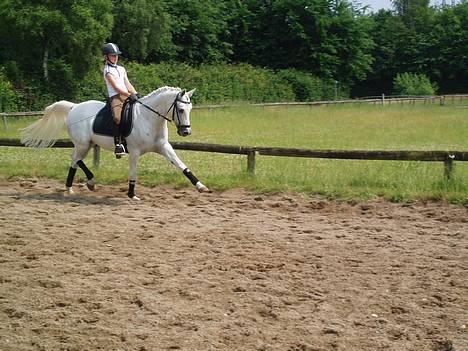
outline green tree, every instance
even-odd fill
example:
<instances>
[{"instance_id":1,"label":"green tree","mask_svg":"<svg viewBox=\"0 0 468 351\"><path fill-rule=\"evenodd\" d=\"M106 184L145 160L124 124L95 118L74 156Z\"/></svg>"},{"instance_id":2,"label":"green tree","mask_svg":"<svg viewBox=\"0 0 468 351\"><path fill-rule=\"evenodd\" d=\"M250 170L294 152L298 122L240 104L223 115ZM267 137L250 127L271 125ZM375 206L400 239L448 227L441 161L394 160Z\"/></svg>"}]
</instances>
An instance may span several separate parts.
<instances>
[{"instance_id":1,"label":"green tree","mask_svg":"<svg viewBox=\"0 0 468 351\"><path fill-rule=\"evenodd\" d=\"M361 16L358 10L353 7L348 1L342 0L331 1L327 0L274 0L270 1L262 0L247 0L238 2L245 5L238 7L240 16L245 14L250 21L246 24L242 18L236 29L244 35L234 43L234 60L245 60L256 65L270 67L275 69L294 68L302 70L324 78L333 78L346 82L363 79L369 69L372 59L369 54L372 44L368 34L369 21Z\"/></svg>"},{"instance_id":2,"label":"green tree","mask_svg":"<svg viewBox=\"0 0 468 351\"><path fill-rule=\"evenodd\" d=\"M437 81L442 91L449 93L458 93L468 91L468 58L467 54L468 50L468 2L464 1L454 6L447 6L442 8L436 13L433 27L431 31L431 46L428 50L428 54L430 58L430 69L429 71L431 78Z\"/></svg>"},{"instance_id":3,"label":"green tree","mask_svg":"<svg viewBox=\"0 0 468 351\"><path fill-rule=\"evenodd\" d=\"M368 95L375 95L383 93L390 94L392 89L392 80L399 71L400 61L398 54L399 47L404 44L405 39L406 27L400 17L394 15L393 11L385 10L381 10L371 15L373 23L370 33L375 44L371 53L374 60L371 67L371 71L368 76L367 80L359 84L354 87L354 93L361 96Z\"/></svg>"},{"instance_id":4,"label":"green tree","mask_svg":"<svg viewBox=\"0 0 468 351\"><path fill-rule=\"evenodd\" d=\"M224 32L222 38L232 46L232 51L229 57L230 61L238 63L243 62L249 62L251 48L257 44L257 41L250 35L251 29L254 25L256 15L249 6L248 1L229 0L225 0L226 20L228 30Z\"/></svg>"},{"instance_id":5,"label":"green tree","mask_svg":"<svg viewBox=\"0 0 468 351\"><path fill-rule=\"evenodd\" d=\"M335 73L334 78L338 80L348 83L356 82L365 79L370 69L373 60L371 53L374 43L369 34L372 22L359 10L351 5L348 1L342 0L335 0L332 9L333 15L330 30L332 38L331 42L334 47L334 51L339 59L338 64L334 69Z\"/></svg>"},{"instance_id":6,"label":"green tree","mask_svg":"<svg viewBox=\"0 0 468 351\"><path fill-rule=\"evenodd\" d=\"M431 11L429 7L430 0L391 0L392 4L395 10L397 15L402 18L403 21L407 27L412 29L419 30L421 26L426 28L427 21L430 16Z\"/></svg>"},{"instance_id":7,"label":"green tree","mask_svg":"<svg viewBox=\"0 0 468 351\"><path fill-rule=\"evenodd\" d=\"M20 101L20 97L18 93L14 89L11 83L4 74L3 70L0 66L0 112L7 111L16 111Z\"/></svg>"},{"instance_id":8,"label":"green tree","mask_svg":"<svg viewBox=\"0 0 468 351\"><path fill-rule=\"evenodd\" d=\"M169 15L165 9L163 1L155 0L113 0L114 4L114 24L111 41L117 43L123 52L124 57L141 62L158 61L162 59L172 59L176 53L176 48L172 41L170 26Z\"/></svg>"},{"instance_id":9,"label":"green tree","mask_svg":"<svg viewBox=\"0 0 468 351\"><path fill-rule=\"evenodd\" d=\"M372 54L374 60L371 73L366 81L354 88L354 94L363 95L374 95L384 93L391 93L393 77L402 72L412 72L427 75L434 79L432 72L434 53L433 49L436 41L432 34L434 23L435 8L428 8L428 0L417 0L413 2L408 0L393 1L396 11L381 10L371 15L374 24L370 33L375 44Z\"/></svg>"},{"instance_id":10,"label":"green tree","mask_svg":"<svg viewBox=\"0 0 468 351\"><path fill-rule=\"evenodd\" d=\"M226 10L224 1L212 0L201 1L197 0L166 0L166 8L171 17L171 26L173 41L177 48L177 60L198 65L202 63L219 62L224 61L232 54L231 45L222 39L226 37L228 29L225 12Z\"/></svg>"},{"instance_id":11,"label":"green tree","mask_svg":"<svg viewBox=\"0 0 468 351\"><path fill-rule=\"evenodd\" d=\"M0 0L0 15L1 19L0 32L5 50L0 57L2 61L15 61L22 71L34 78L41 71L43 80L48 82L49 86L55 84L58 89L72 89L72 79L83 77L95 61L100 48L105 38L109 36L112 27L111 0Z\"/></svg>"}]
</instances>

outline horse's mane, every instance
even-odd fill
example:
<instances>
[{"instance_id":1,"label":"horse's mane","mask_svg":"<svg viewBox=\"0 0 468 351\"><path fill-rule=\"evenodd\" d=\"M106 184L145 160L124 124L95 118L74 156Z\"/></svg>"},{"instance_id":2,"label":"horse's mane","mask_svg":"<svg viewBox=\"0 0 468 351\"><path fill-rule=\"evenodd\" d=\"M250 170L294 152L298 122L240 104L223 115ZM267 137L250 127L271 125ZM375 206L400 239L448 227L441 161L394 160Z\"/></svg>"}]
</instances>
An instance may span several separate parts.
<instances>
[{"instance_id":1,"label":"horse's mane","mask_svg":"<svg viewBox=\"0 0 468 351\"><path fill-rule=\"evenodd\" d=\"M162 93L170 90L174 90L180 93L181 89L177 87L163 86L144 96L144 98L155 96L156 96Z\"/></svg>"}]
</instances>

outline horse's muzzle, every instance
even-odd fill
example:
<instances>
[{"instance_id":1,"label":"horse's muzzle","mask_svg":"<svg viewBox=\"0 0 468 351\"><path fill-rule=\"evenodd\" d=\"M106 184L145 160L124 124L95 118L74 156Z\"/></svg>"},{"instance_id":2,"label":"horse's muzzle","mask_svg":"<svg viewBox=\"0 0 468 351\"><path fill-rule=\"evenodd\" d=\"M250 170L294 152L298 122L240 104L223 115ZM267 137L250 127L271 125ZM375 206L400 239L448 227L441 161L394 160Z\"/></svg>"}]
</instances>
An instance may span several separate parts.
<instances>
[{"instance_id":1,"label":"horse's muzzle","mask_svg":"<svg viewBox=\"0 0 468 351\"><path fill-rule=\"evenodd\" d=\"M185 137L191 135L192 132L190 127L180 127L182 128L178 128L177 132L180 136Z\"/></svg>"}]
</instances>

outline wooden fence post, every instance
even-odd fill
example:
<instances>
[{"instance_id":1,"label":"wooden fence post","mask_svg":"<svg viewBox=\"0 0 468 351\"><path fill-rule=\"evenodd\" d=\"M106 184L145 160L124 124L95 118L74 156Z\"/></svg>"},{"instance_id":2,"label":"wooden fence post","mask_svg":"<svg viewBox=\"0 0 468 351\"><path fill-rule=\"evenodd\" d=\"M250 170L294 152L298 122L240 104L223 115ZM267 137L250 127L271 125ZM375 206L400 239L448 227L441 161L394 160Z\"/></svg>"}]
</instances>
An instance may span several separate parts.
<instances>
[{"instance_id":1,"label":"wooden fence post","mask_svg":"<svg viewBox=\"0 0 468 351\"><path fill-rule=\"evenodd\" d=\"M449 180L452 178L452 174L454 167L453 156L451 155L450 154L446 160L444 160L444 174L446 179Z\"/></svg>"},{"instance_id":2,"label":"wooden fence post","mask_svg":"<svg viewBox=\"0 0 468 351\"><path fill-rule=\"evenodd\" d=\"M3 96L0 96L0 113L3 117L3 122L5 130L8 130L7 116L5 112L4 114L3 107Z\"/></svg>"},{"instance_id":3,"label":"wooden fence post","mask_svg":"<svg viewBox=\"0 0 468 351\"><path fill-rule=\"evenodd\" d=\"M98 145L94 145L93 150L93 165L95 168L99 168L100 164L100 147Z\"/></svg>"},{"instance_id":4,"label":"wooden fence post","mask_svg":"<svg viewBox=\"0 0 468 351\"><path fill-rule=\"evenodd\" d=\"M7 117L6 114L2 113L3 118L3 122L5 130L9 130L8 129Z\"/></svg>"},{"instance_id":5,"label":"wooden fence post","mask_svg":"<svg viewBox=\"0 0 468 351\"><path fill-rule=\"evenodd\" d=\"M249 151L247 155L247 172L250 174L254 174L255 172L255 164L257 151L253 150L254 151Z\"/></svg>"}]
</instances>

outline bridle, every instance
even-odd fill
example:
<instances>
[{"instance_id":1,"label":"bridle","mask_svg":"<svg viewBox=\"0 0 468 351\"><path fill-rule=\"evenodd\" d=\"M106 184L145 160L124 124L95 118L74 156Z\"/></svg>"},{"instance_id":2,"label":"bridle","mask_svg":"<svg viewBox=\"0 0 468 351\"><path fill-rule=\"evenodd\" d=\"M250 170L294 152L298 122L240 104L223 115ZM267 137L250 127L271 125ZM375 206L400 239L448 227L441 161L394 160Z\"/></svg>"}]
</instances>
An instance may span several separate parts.
<instances>
[{"instance_id":1,"label":"bridle","mask_svg":"<svg viewBox=\"0 0 468 351\"><path fill-rule=\"evenodd\" d=\"M190 104L191 104L191 101L184 101L179 98L185 95L185 91L177 94L176 97L171 105L165 115L162 114L152 108L138 99L136 101L160 117L164 118L166 121L171 122L175 122L175 118L177 117L177 129L179 130L183 128L191 128L191 125L184 125L180 124L181 122L179 113L179 109L177 107L177 103ZM172 120L168 118L167 117L172 108Z\"/></svg>"},{"instance_id":2,"label":"bridle","mask_svg":"<svg viewBox=\"0 0 468 351\"><path fill-rule=\"evenodd\" d=\"M175 121L175 117L177 116L177 129L179 130L183 128L191 128L191 124L185 125L181 124L180 116L179 114L179 110L177 107L177 103L190 104L191 104L191 101L184 101L179 99L179 95L178 93L174 101L171 106L168 110L166 114L167 115L170 111L172 108L172 121L176 122ZM184 94L185 96L185 91L180 95L181 98Z\"/></svg>"}]
</instances>

